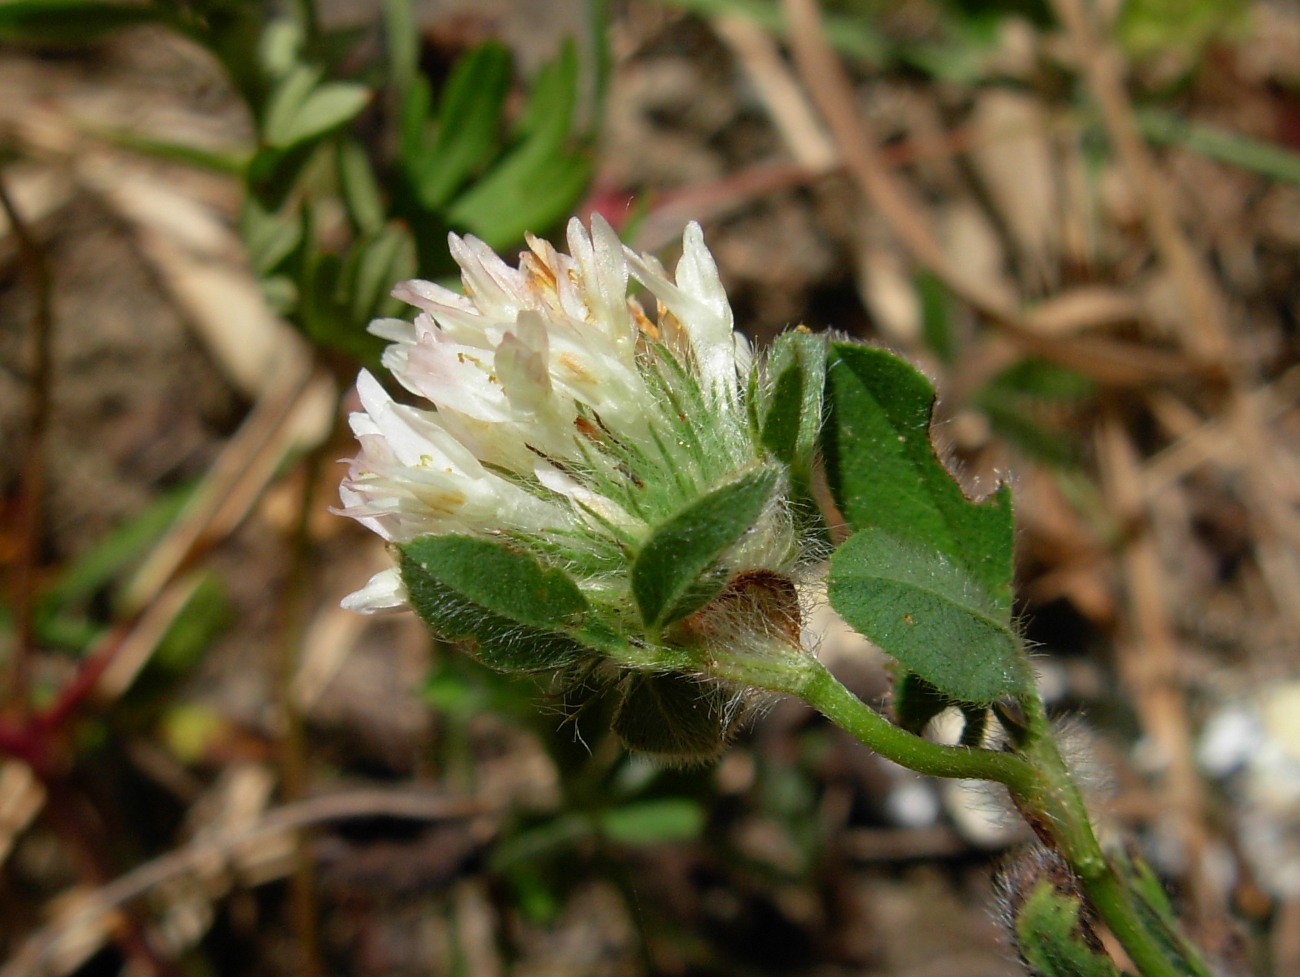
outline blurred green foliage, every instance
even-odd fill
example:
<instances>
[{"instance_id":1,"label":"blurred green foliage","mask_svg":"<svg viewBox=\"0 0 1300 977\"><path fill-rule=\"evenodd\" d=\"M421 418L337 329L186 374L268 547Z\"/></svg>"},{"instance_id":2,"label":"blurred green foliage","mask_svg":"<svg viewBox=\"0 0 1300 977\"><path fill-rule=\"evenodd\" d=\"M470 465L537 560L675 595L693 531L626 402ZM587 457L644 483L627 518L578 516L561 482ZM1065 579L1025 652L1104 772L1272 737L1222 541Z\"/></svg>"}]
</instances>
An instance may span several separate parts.
<instances>
[{"instance_id":1,"label":"blurred green foliage","mask_svg":"<svg viewBox=\"0 0 1300 977\"><path fill-rule=\"evenodd\" d=\"M151 22L173 29L208 49L224 67L256 125L256 146L221 154L125 132L109 134L123 146L239 175L247 191L238 227L268 303L316 344L364 363L375 363L383 343L364 331L369 320L401 310L387 290L409 277L439 278L455 271L445 246L448 231L477 235L497 250L522 241L525 231L547 234L571 213L592 178L595 123L603 82L603 9L590 4L591 63L583 68L576 45L569 41L525 83L521 109L511 108L519 85L511 53L495 40L479 44L457 57L443 81L435 81L422 67L423 47L409 0L385 0L379 56L359 63L357 51L367 32L352 28L322 31L310 2L280 7L229 0L157 0L140 4L88 0L21 0L0 6L0 40L60 48L90 42L127 27Z\"/></svg>"}]
</instances>

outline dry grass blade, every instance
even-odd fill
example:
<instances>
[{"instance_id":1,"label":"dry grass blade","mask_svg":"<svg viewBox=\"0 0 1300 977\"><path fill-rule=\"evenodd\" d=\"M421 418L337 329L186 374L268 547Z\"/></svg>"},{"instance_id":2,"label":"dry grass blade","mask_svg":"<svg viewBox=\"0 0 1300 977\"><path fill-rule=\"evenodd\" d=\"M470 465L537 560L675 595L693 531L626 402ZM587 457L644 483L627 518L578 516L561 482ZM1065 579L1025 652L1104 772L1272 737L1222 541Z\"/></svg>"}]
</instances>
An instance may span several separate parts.
<instances>
[{"instance_id":1,"label":"dry grass blade","mask_svg":"<svg viewBox=\"0 0 1300 977\"><path fill-rule=\"evenodd\" d=\"M837 151L795 80L790 74L769 34L750 20L734 16L719 16L712 20L714 31L730 47L771 117L787 148L799 164L812 173L826 172L837 164Z\"/></svg>"},{"instance_id":2,"label":"dry grass blade","mask_svg":"<svg viewBox=\"0 0 1300 977\"><path fill-rule=\"evenodd\" d=\"M66 938L100 921L159 886L189 874L229 864L240 849L286 835L308 826L355 818L386 817L426 821L472 818L489 813L481 804L427 791L368 789L311 798L275 809L254 823L210 837L196 840L137 868L78 900L73 911L29 937L0 972L0 977L54 977L59 971L50 967Z\"/></svg>"},{"instance_id":3,"label":"dry grass blade","mask_svg":"<svg viewBox=\"0 0 1300 977\"><path fill-rule=\"evenodd\" d=\"M286 456L322 438L322 407L327 401L331 410L334 402L333 381L323 373L310 375L305 367L283 378L261 398L233 438L229 441L174 527L158 545L124 591L121 605L128 610L144 607L175 573L203 550L230 532L247 514L275 475Z\"/></svg>"},{"instance_id":4,"label":"dry grass blade","mask_svg":"<svg viewBox=\"0 0 1300 977\"><path fill-rule=\"evenodd\" d=\"M1052 6L1070 36L1080 67L1099 105L1108 134L1142 202L1152 237L1163 258L1177 277L1184 299L1186 317L1180 321L1184 346L1198 361L1206 364L1229 362L1233 352L1226 325L1223 296L1181 229L1173 199L1139 132L1124 86L1117 53L1098 39L1082 0L1052 0Z\"/></svg>"},{"instance_id":5,"label":"dry grass blade","mask_svg":"<svg viewBox=\"0 0 1300 977\"><path fill-rule=\"evenodd\" d=\"M1211 917L1222 913L1203 874L1207 838L1203 787L1192 756L1191 733L1180 681L1178 644L1164 588L1164 570L1144 498L1141 467L1136 450L1118 417L1109 413L1099 429L1097 450L1108 507L1124 524L1134 528L1121 553L1132 633L1120 637L1124 645L1116 656L1121 676L1128 688L1143 727L1157 749L1163 774L1162 792L1166 810L1189 859L1197 909Z\"/></svg>"},{"instance_id":6,"label":"dry grass blade","mask_svg":"<svg viewBox=\"0 0 1300 977\"><path fill-rule=\"evenodd\" d=\"M1155 349L1093 336L1082 336L1065 341L1040 329L1035 321L982 284L961 273L940 247L923 208L909 186L894 175L880 149L880 142L856 108L853 90L835 54L824 41L815 0L784 0L793 52L800 75L839 145L843 163L876 213L882 217L915 261L939 277L952 293L997 326L1027 352L1078 370L1109 384L1138 386L1199 372L1186 358Z\"/></svg>"},{"instance_id":7,"label":"dry grass blade","mask_svg":"<svg viewBox=\"0 0 1300 977\"><path fill-rule=\"evenodd\" d=\"M1228 322L1224 300L1216 280L1195 251L1180 224L1166 178L1162 176L1142 138L1125 89L1118 53L1100 39L1082 0L1053 0L1052 6L1070 36L1082 71L1099 105L1108 134L1142 202L1145 219L1159 253L1176 278L1186 314L1179 322L1183 346L1196 363L1214 366L1229 381L1228 397L1221 414L1234 440L1242 446L1241 460L1254 510L1260 515L1255 536L1256 554L1279 611L1296 634L1300 634L1300 608L1293 596L1300 591L1300 517L1286 501L1287 492L1278 473L1285 467L1281 451L1250 393L1252 381L1243 368Z\"/></svg>"}]
</instances>

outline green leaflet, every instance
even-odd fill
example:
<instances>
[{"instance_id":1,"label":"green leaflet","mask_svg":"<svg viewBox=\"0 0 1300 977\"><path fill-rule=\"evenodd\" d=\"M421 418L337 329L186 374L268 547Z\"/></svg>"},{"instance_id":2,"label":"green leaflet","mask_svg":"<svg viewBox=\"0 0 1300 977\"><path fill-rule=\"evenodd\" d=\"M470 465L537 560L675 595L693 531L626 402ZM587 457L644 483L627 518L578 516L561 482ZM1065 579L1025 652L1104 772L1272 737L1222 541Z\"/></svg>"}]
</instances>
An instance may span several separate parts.
<instances>
[{"instance_id":1,"label":"green leaflet","mask_svg":"<svg viewBox=\"0 0 1300 977\"><path fill-rule=\"evenodd\" d=\"M149 6L88 0L18 0L0 5L0 40L8 42L70 46L96 41L120 29L146 23L171 23L175 20L168 12Z\"/></svg>"},{"instance_id":2,"label":"green leaflet","mask_svg":"<svg viewBox=\"0 0 1300 977\"><path fill-rule=\"evenodd\" d=\"M568 664L590 652L574 633L583 625L588 603L571 579L560 570L544 568L532 555L486 539L454 535L425 537L406 544L400 548L400 572L413 606L429 627L443 638L476 642L475 655L486 664L501 671L537 671Z\"/></svg>"},{"instance_id":3,"label":"green leaflet","mask_svg":"<svg viewBox=\"0 0 1300 977\"><path fill-rule=\"evenodd\" d=\"M1028 669L1004 609L993 603L969 574L937 552L905 544L883 530L871 528L851 536L832 556L828 585L829 603L845 620L937 690L961 702L987 703L1002 695L1024 693L1031 687Z\"/></svg>"},{"instance_id":4,"label":"green leaflet","mask_svg":"<svg viewBox=\"0 0 1300 977\"><path fill-rule=\"evenodd\" d=\"M474 173L491 159L497 144L502 113L511 78L511 57L507 48L497 42L487 42L471 50L457 61L440 95L436 126L424 131L412 155L405 156L402 161L410 173L421 205L430 210L442 209Z\"/></svg>"},{"instance_id":5,"label":"green leaflet","mask_svg":"<svg viewBox=\"0 0 1300 977\"><path fill-rule=\"evenodd\" d=\"M1189 977L1210 977L1210 972L1196 948L1181 931L1176 914L1159 880L1148 865L1140 859L1120 856L1119 863L1120 874L1132 898L1144 927L1156 940L1168 960Z\"/></svg>"},{"instance_id":6,"label":"green leaflet","mask_svg":"<svg viewBox=\"0 0 1300 977\"><path fill-rule=\"evenodd\" d=\"M826 384L826 426L822 438L829 484L837 506L851 528L857 532L872 526L884 529L901 542L925 551L937 551L971 577L1006 617L1010 610L1013 526L1009 490L1004 486L980 503L970 501L935 456L929 434L934 392L928 381L908 364L883 350L846 343L831 345Z\"/></svg>"},{"instance_id":7,"label":"green leaflet","mask_svg":"<svg viewBox=\"0 0 1300 977\"><path fill-rule=\"evenodd\" d=\"M349 82L320 82L322 70L299 63L278 84L267 105L262 134L266 145L275 149L287 149L322 135L355 117L369 103L372 93L365 85Z\"/></svg>"},{"instance_id":8,"label":"green leaflet","mask_svg":"<svg viewBox=\"0 0 1300 977\"><path fill-rule=\"evenodd\" d=\"M1020 953L1033 972L1044 977L1119 977L1119 971L1100 946L1088 941L1081 917L1083 909L1079 896L1058 891L1047 878L1039 878L1015 917L1015 936Z\"/></svg>"},{"instance_id":9,"label":"green leaflet","mask_svg":"<svg viewBox=\"0 0 1300 977\"><path fill-rule=\"evenodd\" d=\"M702 607L725 586L724 579L710 579L706 573L758 518L774 492L778 481L778 471L765 467L750 471L693 502L656 528L635 558L630 575L633 595L645 627L652 633Z\"/></svg>"},{"instance_id":10,"label":"green leaflet","mask_svg":"<svg viewBox=\"0 0 1300 977\"><path fill-rule=\"evenodd\" d=\"M527 230L540 231L567 216L590 179L593 165L590 155L576 147L572 125L578 98L579 64L574 46L567 42L554 60L544 65L535 77L529 99L512 133L512 146L491 164L489 169L448 206L447 217L454 225L466 228L496 249L520 240Z\"/></svg>"}]
</instances>

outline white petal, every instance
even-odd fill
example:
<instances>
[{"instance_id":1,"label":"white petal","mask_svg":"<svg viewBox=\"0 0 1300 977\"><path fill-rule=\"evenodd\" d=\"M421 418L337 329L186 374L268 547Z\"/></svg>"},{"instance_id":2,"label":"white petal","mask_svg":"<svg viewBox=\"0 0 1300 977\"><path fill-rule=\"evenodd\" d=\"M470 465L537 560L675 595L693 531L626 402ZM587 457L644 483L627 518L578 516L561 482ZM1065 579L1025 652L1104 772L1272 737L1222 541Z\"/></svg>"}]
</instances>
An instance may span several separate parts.
<instances>
[{"instance_id":1,"label":"white petal","mask_svg":"<svg viewBox=\"0 0 1300 977\"><path fill-rule=\"evenodd\" d=\"M417 334L415 324L404 319L388 318L380 318L370 321L367 331L374 335L392 342L414 342Z\"/></svg>"},{"instance_id":2,"label":"white petal","mask_svg":"<svg viewBox=\"0 0 1300 977\"><path fill-rule=\"evenodd\" d=\"M636 330L629 318L626 303L629 273L622 243L611 226L600 215L592 215L590 239L578 218L571 219L568 226L568 240L573 258L576 263L591 320L605 335L619 344L634 343Z\"/></svg>"},{"instance_id":3,"label":"white petal","mask_svg":"<svg viewBox=\"0 0 1300 977\"><path fill-rule=\"evenodd\" d=\"M431 306L448 306L471 311L475 309L474 303L467 297L433 282L417 279L413 279L400 283L394 287L391 294L400 300L428 312Z\"/></svg>"},{"instance_id":4,"label":"white petal","mask_svg":"<svg viewBox=\"0 0 1300 977\"><path fill-rule=\"evenodd\" d=\"M686 227L683 238L683 254L676 270L676 285L711 312L706 325L711 331L707 337L701 336L702 340L724 346L733 329L733 315L719 276L716 264L704 241L702 228L692 220Z\"/></svg>"},{"instance_id":5,"label":"white petal","mask_svg":"<svg viewBox=\"0 0 1300 977\"><path fill-rule=\"evenodd\" d=\"M507 333L496 350L494 365L501 386L511 405L523 411L535 412L550 400L552 388L548 367L548 348L545 324L536 312L521 312L518 318L515 332Z\"/></svg>"},{"instance_id":6,"label":"white petal","mask_svg":"<svg viewBox=\"0 0 1300 977\"><path fill-rule=\"evenodd\" d=\"M538 461L534 470L534 475L541 484L552 491L562 495L610 523L629 529L637 527L639 522L622 508L606 497L594 492L569 475L544 462Z\"/></svg>"},{"instance_id":7,"label":"white petal","mask_svg":"<svg viewBox=\"0 0 1300 977\"><path fill-rule=\"evenodd\" d=\"M461 238L451 233L449 237L449 247L453 258L461 268L463 286L467 295L483 315L513 321L518 312L527 305L528 290L526 281L521 273L505 264L484 242L472 236Z\"/></svg>"},{"instance_id":8,"label":"white petal","mask_svg":"<svg viewBox=\"0 0 1300 977\"><path fill-rule=\"evenodd\" d=\"M512 416L509 405L499 383L494 382L486 359L492 355L488 352L459 344L423 342L409 350L405 378L418 393L441 409L450 409L480 420L495 422L508 421Z\"/></svg>"},{"instance_id":9,"label":"white petal","mask_svg":"<svg viewBox=\"0 0 1300 977\"><path fill-rule=\"evenodd\" d=\"M364 587L346 596L340 603L343 608L354 612L369 614L405 606L408 597L398 572L394 567L379 572L372 576Z\"/></svg>"},{"instance_id":10,"label":"white petal","mask_svg":"<svg viewBox=\"0 0 1300 977\"><path fill-rule=\"evenodd\" d=\"M747 379L753 367L753 354L752 347L748 339L742 333L736 332L732 334L734 345L734 360L737 373L743 382Z\"/></svg>"},{"instance_id":11,"label":"white petal","mask_svg":"<svg viewBox=\"0 0 1300 977\"><path fill-rule=\"evenodd\" d=\"M718 278L716 266L704 243L699 225L693 222L687 226L683 239L684 252L678 267L676 284L668 281L657 262L625 249L631 272L679 322L690 343L703 388L709 394L728 404L735 404L737 392L735 348L732 338L732 313Z\"/></svg>"}]
</instances>

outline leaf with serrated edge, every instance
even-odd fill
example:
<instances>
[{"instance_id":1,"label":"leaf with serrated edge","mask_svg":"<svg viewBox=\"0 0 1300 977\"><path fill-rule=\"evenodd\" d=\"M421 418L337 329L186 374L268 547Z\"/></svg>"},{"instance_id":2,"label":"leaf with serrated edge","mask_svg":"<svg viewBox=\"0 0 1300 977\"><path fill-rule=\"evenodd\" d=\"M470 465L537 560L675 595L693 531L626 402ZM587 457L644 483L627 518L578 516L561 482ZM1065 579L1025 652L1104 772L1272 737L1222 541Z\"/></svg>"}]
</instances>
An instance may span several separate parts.
<instances>
[{"instance_id":1,"label":"leaf with serrated edge","mask_svg":"<svg viewBox=\"0 0 1300 977\"><path fill-rule=\"evenodd\" d=\"M1005 620L1010 612L1013 529L1010 494L1005 485L978 504L970 500L935 456L929 433L934 393L928 381L908 364L886 351L848 343L834 343L829 356L826 391L826 424L823 439L828 481L837 506L852 530L881 527L903 542L924 550L935 550L966 571L1002 611Z\"/></svg>"},{"instance_id":2,"label":"leaf with serrated edge","mask_svg":"<svg viewBox=\"0 0 1300 977\"><path fill-rule=\"evenodd\" d=\"M829 603L849 624L941 692L963 702L986 703L1006 694L1020 694L1029 688L1028 671L1015 636L1001 609L993 605L967 573L937 553L906 545L882 530L869 528L850 537L832 556L828 585Z\"/></svg>"}]
</instances>

